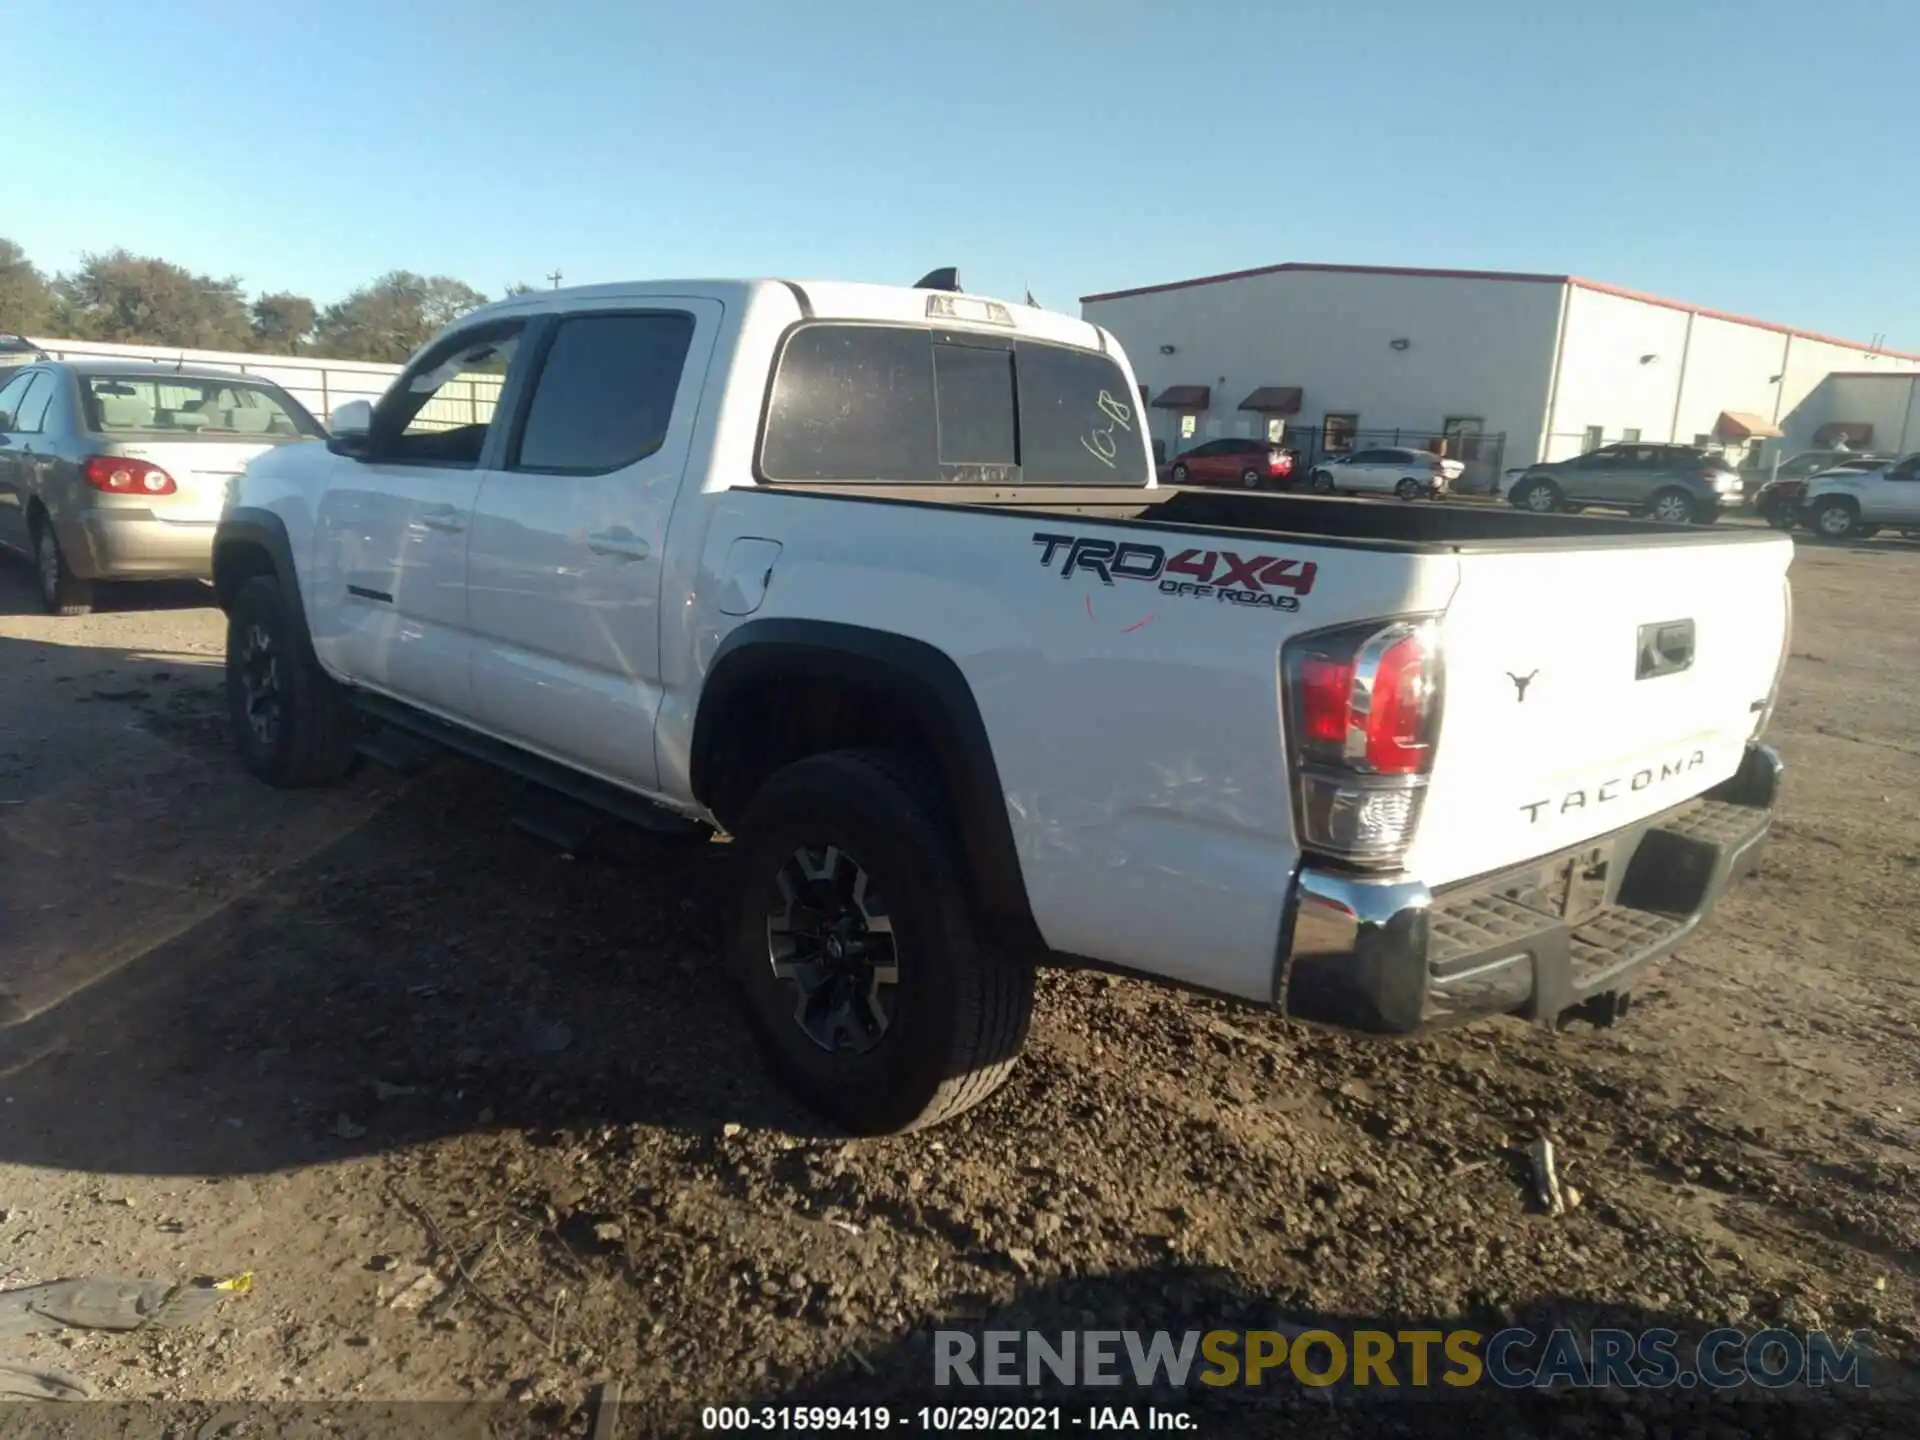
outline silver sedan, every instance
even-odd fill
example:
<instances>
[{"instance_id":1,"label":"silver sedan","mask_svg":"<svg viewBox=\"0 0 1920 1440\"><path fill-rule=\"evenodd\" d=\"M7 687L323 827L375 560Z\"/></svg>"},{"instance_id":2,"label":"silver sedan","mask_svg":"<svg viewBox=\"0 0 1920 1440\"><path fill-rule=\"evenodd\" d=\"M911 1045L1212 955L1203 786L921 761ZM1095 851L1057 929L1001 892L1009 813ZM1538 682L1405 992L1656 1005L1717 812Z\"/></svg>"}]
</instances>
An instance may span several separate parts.
<instances>
[{"instance_id":1,"label":"silver sedan","mask_svg":"<svg viewBox=\"0 0 1920 1440\"><path fill-rule=\"evenodd\" d=\"M253 457L278 444L325 438L321 428L299 402L271 382L212 367L42 361L0 372L0 544L32 557L45 607L55 615L82 615L91 608L96 580L211 578L211 542L232 481Z\"/></svg>"}]
</instances>

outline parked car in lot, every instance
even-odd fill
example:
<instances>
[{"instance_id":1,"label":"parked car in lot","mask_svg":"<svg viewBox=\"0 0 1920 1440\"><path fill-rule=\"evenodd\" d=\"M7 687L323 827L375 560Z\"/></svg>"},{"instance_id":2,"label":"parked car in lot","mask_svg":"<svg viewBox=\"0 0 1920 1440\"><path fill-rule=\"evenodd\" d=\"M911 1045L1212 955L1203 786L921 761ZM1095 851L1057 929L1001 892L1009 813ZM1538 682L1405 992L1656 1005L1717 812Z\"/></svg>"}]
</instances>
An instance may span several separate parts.
<instances>
[{"instance_id":1,"label":"parked car in lot","mask_svg":"<svg viewBox=\"0 0 1920 1440\"><path fill-rule=\"evenodd\" d=\"M1655 443L1625 442L1605 446L1571 459L1528 466L1509 485L1506 492L1512 505L1536 513L1583 510L1588 507L1622 509L1670 524L1712 524L1723 511L1743 504L1743 483L1739 472L1722 456L1697 447Z\"/></svg>"},{"instance_id":2,"label":"parked car in lot","mask_svg":"<svg viewBox=\"0 0 1920 1440\"><path fill-rule=\"evenodd\" d=\"M1791 530L1799 523L1801 508L1809 480L1818 474L1828 471L1862 471L1877 470L1891 463L1895 457L1844 452L1807 452L1807 454L1833 457L1826 464L1802 463L1804 456L1797 456L1782 465L1778 473L1762 483L1752 500L1756 513L1775 529Z\"/></svg>"},{"instance_id":3,"label":"parked car in lot","mask_svg":"<svg viewBox=\"0 0 1920 1440\"><path fill-rule=\"evenodd\" d=\"M464 316L412 360L378 403L341 406L328 445L283 446L250 463L215 540L215 590L226 615L229 728L245 767L277 787L327 783L398 733L490 762L559 803L682 833L733 835L719 962L776 1072L841 1126L865 1133L930 1125L992 1094L1024 1044L1039 963L1113 966L1359 1031L1400 1034L1475 1015L1620 1017L1645 964L1684 942L1760 852L1776 796L1780 764L1762 742L1787 651L1791 541L1763 529L1705 531L1467 507L1369 506L1156 484L1130 363L1105 331L1066 315L941 290L758 280L615 285L521 295ZM419 426L440 389L477 370L503 380L503 404L452 429Z\"/></svg>"},{"instance_id":4,"label":"parked car in lot","mask_svg":"<svg viewBox=\"0 0 1920 1440\"><path fill-rule=\"evenodd\" d=\"M1284 488L1290 485L1294 473L1295 455L1291 450L1254 439L1227 438L1207 442L1179 454L1167 468L1167 478L1174 484L1228 484L1247 489Z\"/></svg>"},{"instance_id":5,"label":"parked car in lot","mask_svg":"<svg viewBox=\"0 0 1920 1440\"><path fill-rule=\"evenodd\" d=\"M1910 535L1920 534L1920 452L1888 464L1828 470L1809 479L1799 512L1802 522L1817 535L1830 539L1869 538L1883 528L1894 528Z\"/></svg>"},{"instance_id":6,"label":"parked car in lot","mask_svg":"<svg viewBox=\"0 0 1920 1440\"><path fill-rule=\"evenodd\" d=\"M1343 492L1393 494L1404 500L1422 498L1439 499L1464 472L1464 463L1415 448L1378 447L1323 458L1314 465L1310 481L1312 488L1322 493Z\"/></svg>"},{"instance_id":7,"label":"parked car in lot","mask_svg":"<svg viewBox=\"0 0 1920 1440\"><path fill-rule=\"evenodd\" d=\"M72 617L89 611L96 580L210 578L214 531L231 483L251 458L281 443L323 437L323 430L297 400L272 383L219 369L123 362L40 362L5 372L0 395L0 544L33 557L43 603L50 613Z\"/></svg>"}]
</instances>

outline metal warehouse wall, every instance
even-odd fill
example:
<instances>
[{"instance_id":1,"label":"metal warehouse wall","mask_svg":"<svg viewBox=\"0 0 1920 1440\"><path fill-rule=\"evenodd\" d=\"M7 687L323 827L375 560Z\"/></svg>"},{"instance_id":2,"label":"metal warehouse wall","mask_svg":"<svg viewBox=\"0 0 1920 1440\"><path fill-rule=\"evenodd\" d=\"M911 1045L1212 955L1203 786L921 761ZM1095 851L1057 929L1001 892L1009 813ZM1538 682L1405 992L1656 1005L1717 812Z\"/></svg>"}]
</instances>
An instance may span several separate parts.
<instances>
[{"instance_id":1,"label":"metal warehouse wall","mask_svg":"<svg viewBox=\"0 0 1920 1440\"><path fill-rule=\"evenodd\" d=\"M1869 370L1891 373L1920 371L1920 361L1751 323L1577 285L1571 286L1545 459L1560 459L1580 452L1583 431L1598 426L1611 441L1633 428L1648 440L1689 442L1712 433L1722 411L1748 412L1788 429L1795 411L1832 371Z\"/></svg>"},{"instance_id":2,"label":"metal warehouse wall","mask_svg":"<svg viewBox=\"0 0 1920 1440\"><path fill-rule=\"evenodd\" d=\"M1206 384L1214 393L1194 437L1264 433L1264 418L1235 409L1252 390L1267 385L1304 387L1302 410L1288 425L1318 430L1326 414L1357 414L1362 429L1397 427L1438 432L1448 417L1478 417L1487 433L1505 432L1508 457L1533 458L1543 428L1563 287L1552 283L1300 269L1082 302L1083 318L1108 328L1125 347L1140 379L1153 395L1175 384ZM1154 411L1151 432L1173 451L1180 448L1177 415Z\"/></svg>"},{"instance_id":3,"label":"metal warehouse wall","mask_svg":"<svg viewBox=\"0 0 1920 1440\"><path fill-rule=\"evenodd\" d=\"M1886 453L1911 453L1920 450L1920 375L1891 375L1857 371L1828 376L1783 423L1788 451L1811 447L1821 426L1833 423L1864 424L1873 426L1871 441L1854 448Z\"/></svg>"}]
</instances>

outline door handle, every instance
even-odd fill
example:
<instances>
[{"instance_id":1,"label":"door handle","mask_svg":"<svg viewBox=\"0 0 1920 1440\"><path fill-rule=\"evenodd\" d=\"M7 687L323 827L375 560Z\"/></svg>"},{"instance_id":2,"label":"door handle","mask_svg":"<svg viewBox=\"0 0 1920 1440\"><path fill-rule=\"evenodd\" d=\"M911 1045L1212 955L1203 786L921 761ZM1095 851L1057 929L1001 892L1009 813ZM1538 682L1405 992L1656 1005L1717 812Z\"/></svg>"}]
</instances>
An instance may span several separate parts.
<instances>
[{"instance_id":1,"label":"door handle","mask_svg":"<svg viewBox=\"0 0 1920 1440\"><path fill-rule=\"evenodd\" d=\"M452 533L461 532L465 527L465 518L455 506L442 504L424 509L419 513L419 522L427 528Z\"/></svg>"},{"instance_id":2,"label":"door handle","mask_svg":"<svg viewBox=\"0 0 1920 1440\"><path fill-rule=\"evenodd\" d=\"M650 553L650 547L645 540L634 535L623 527L617 527L613 530L591 533L587 538L589 551L596 555L613 558L628 563L645 559Z\"/></svg>"}]
</instances>

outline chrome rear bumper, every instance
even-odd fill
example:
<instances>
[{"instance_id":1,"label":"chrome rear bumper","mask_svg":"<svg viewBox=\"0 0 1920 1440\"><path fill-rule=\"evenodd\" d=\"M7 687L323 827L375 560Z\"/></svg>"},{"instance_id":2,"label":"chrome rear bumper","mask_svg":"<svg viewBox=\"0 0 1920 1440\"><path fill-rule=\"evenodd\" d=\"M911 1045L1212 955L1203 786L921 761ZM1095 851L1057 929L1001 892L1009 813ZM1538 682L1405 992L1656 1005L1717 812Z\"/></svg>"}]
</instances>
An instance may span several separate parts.
<instances>
[{"instance_id":1,"label":"chrome rear bumper","mask_svg":"<svg viewBox=\"0 0 1920 1440\"><path fill-rule=\"evenodd\" d=\"M1754 744L1734 776L1710 793L1578 848L1435 891L1409 876L1378 877L1308 866L1295 876L1274 999L1293 1018L1369 1033L1404 1034L1478 1016L1515 1013L1551 1025L1569 1010L1599 996L1626 990L1636 970L1674 949L1706 919L1727 886L1753 869L1770 826L1782 767L1776 752Z\"/></svg>"}]
</instances>

